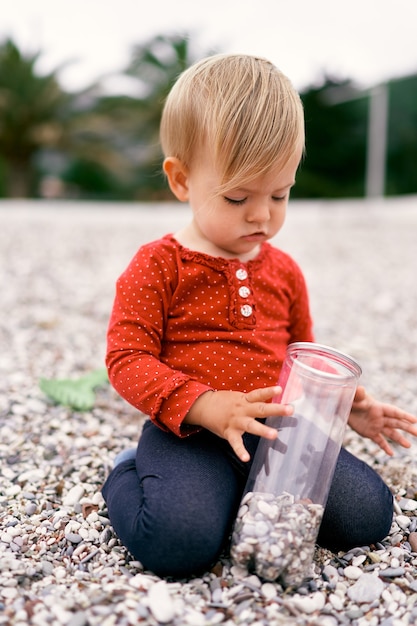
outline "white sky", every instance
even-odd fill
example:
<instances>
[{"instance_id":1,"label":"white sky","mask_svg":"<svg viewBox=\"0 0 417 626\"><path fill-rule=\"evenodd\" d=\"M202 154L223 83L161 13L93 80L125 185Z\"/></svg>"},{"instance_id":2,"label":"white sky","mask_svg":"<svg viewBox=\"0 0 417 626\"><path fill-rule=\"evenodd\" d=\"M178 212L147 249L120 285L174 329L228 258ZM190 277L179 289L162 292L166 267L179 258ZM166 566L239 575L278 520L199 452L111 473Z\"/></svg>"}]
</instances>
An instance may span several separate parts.
<instances>
[{"instance_id":1,"label":"white sky","mask_svg":"<svg viewBox=\"0 0 417 626\"><path fill-rule=\"evenodd\" d=\"M32 52L41 50L39 70L54 70L63 62L74 61L58 75L65 88L74 89L85 87L103 74L121 70L128 62L132 45L143 43L155 34L190 34L195 58L205 56L209 51L250 53L267 57L287 74L298 89L311 85L326 72L341 78L351 78L362 86L369 86L384 80L417 72L417 0L278 0L110 0L0 0L0 41L10 35L23 51Z\"/></svg>"}]
</instances>

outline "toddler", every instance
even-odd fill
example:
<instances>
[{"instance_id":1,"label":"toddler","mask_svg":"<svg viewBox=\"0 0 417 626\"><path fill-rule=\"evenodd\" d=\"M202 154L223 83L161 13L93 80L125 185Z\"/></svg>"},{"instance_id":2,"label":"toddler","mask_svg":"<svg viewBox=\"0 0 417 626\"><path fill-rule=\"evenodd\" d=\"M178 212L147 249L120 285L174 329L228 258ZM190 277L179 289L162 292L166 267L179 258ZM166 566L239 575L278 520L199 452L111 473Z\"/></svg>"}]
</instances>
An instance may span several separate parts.
<instances>
[{"instance_id":1,"label":"toddler","mask_svg":"<svg viewBox=\"0 0 417 626\"><path fill-rule=\"evenodd\" d=\"M214 55L195 64L181 75L168 96L161 121L161 142L165 157L163 167L170 187L177 199L190 205L190 221L184 229L142 246L119 279L108 331L107 364L111 383L121 396L148 416L135 453L114 467L103 488L111 522L122 543L145 567L160 576L183 578L204 573L214 564L227 545L259 437L274 439L278 432L262 423L271 415L291 416L292 407L270 401L281 392L276 386L288 343L314 340L307 291L302 272L291 257L267 242L283 228L290 193L304 149L304 123L301 99L287 78L270 62L252 55ZM318 539L321 546L336 550L373 543L387 536L392 520L393 498L387 486L370 467L342 448L339 457ZM393 406L376 401L359 386L349 421L350 426L392 455L387 437L408 448L410 444L401 431L417 435L417 418Z\"/></svg>"}]
</instances>

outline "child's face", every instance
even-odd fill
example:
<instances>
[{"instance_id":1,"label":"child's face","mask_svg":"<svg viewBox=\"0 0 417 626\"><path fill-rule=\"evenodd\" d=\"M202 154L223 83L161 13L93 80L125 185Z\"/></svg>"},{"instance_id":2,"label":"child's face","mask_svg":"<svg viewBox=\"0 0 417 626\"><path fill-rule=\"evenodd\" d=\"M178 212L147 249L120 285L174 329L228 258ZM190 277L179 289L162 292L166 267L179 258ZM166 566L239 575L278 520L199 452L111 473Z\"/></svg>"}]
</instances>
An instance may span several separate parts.
<instances>
[{"instance_id":1,"label":"child's face","mask_svg":"<svg viewBox=\"0 0 417 626\"><path fill-rule=\"evenodd\" d=\"M214 191L220 184L220 177L206 150L194 163L187 176L188 200L193 212L193 234L197 239L197 247L214 256L237 257L246 262L258 254L261 243L270 239L278 233L284 223L290 191L295 182L296 173L302 153L301 149L283 166L278 167L238 188L230 190L222 196L215 196Z\"/></svg>"}]
</instances>

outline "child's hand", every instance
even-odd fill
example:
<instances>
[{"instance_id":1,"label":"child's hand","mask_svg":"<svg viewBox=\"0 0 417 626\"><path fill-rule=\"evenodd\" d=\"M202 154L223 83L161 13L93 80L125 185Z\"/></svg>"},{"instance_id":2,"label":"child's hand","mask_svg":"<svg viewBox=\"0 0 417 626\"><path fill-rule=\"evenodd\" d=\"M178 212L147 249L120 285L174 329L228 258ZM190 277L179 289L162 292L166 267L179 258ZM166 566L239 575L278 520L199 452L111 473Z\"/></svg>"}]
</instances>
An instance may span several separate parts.
<instances>
[{"instance_id":1,"label":"child's hand","mask_svg":"<svg viewBox=\"0 0 417 626\"><path fill-rule=\"evenodd\" d=\"M244 462L249 461L250 456L244 445L242 436L245 432L274 440L278 434L276 429L266 426L255 418L265 418L269 416L279 416L291 415L293 411L292 406L269 402L282 392L281 388L276 386L254 390L248 393L232 391L216 391L203 393L194 403L185 419L185 423L198 425L227 440L240 460Z\"/></svg>"},{"instance_id":2,"label":"child's hand","mask_svg":"<svg viewBox=\"0 0 417 626\"><path fill-rule=\"evenodd\" d=\"M358 387L354 400L348 424L362 436L369 438L379 445L391 457L394 453L386 438L388 438L406 448L411 446L409 440L402 435L401 431L417 436L417 417L402 410L392 405L379 402L367 394L363 387Z\"/></svg>"}]
</instances>

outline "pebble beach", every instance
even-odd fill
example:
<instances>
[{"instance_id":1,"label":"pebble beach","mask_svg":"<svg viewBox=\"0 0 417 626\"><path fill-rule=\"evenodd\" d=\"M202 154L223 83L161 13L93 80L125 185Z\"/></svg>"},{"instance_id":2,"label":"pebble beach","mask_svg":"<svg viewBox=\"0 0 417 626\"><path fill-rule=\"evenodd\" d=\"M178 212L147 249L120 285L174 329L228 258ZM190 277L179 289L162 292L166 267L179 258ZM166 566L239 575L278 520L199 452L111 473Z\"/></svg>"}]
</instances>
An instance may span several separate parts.
<instances>
[{"instance_id":1,"label":"pebble beach","mask_svg":"<svg viewBox=\"0 0 417 626\"><path fill-rule=\"evenodd\" d=\"M113 300L115 281L141 244L178 229L190 218L188 208L177 204L131 204L52 201L0 201L0 432L0 626L118 626L167 624L174 626L292 626L397 626L417 624L417 440L406 450L394 445L395 455L390 458L374 444L347 430L345 446L376 469L392 489L395 499L395 511L389 535L378 545L360 546L346 553L333 553L316 547L310 574L296 591L284 590L278 582L266 581L232 563L227 554L205 576L180 581L160 579L132 558L113 533L100 490L118 452L137 443L145 417L125 402L106 384L96 390L94 408L81 412L51 401L39 387L40 379L76 379L103 367L107 324ZM272 243L290 253L302 267L308 284L317 341L350 354L363 369L361 381L371 394L417 415L417 196L392 199L359 201L291 201L285 226Z\"/></svg>"}]
</instances>

